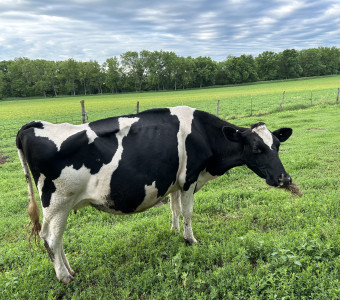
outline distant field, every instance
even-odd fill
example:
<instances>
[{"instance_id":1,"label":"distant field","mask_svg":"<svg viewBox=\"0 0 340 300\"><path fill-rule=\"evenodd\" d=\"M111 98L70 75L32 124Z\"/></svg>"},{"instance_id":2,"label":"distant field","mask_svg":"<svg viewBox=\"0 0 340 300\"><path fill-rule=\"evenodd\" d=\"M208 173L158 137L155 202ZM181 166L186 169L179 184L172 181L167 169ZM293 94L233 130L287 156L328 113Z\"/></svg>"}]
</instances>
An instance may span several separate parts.
<instances>
[{"instance_id":1,"label":"distant field","mask_svg":"<svg viewBox=\"0 0 340 300\"><path fill-rule=\"evenodd\" d=\"M251 96L253 96L253 114L267 113L278 110L282 97L282 92L286 92L283 108L288 109L310 106L311 88L313 92L313 103L330 102L335 102L338 87L340 87L340 75L290 81L282 81L267 83L262 83L215 88L189 90L172 92L155 92L102 95L67 97L43 99L25 99L6 101L0 101L0 123L26 122L33 119L42 119L60 122L68 119L72 116L75 120L80 120L80 100L84 99L90 121L104 117L132 113L136 112L136 102L140 101L140 111L150 108L186 105L210 112L215 114L217 100L220 100L220 117L229 119L239 116L246 116L250 115Z\"/></svg>"},{"instance_id":2,"label":"distant field","mask_svg":"<svg viewBox=\"0 0 340 300\"><path fill-rule=\"evenodd\" d=\"M338 299L340 292L340 193L339 185L340 171L340 105L334 105L340 76L191 91L94 96L51 99L17 100L0 102L0 152L11 152L11 161L0 165L0 299ZM235 168L226 175L211 182L196 194L192 224L198 244L191 247L185 245L182 235L171 234L171 216L169 204L130 216L113 216L87 207L70 216L64 236L65 253L77 273L74 281L66 286L56 281L53 267L46 252L34 246L29 248L24 227L28 223L26 181L15 152L14 138L8 138L5 147L1 143L1 135L14 136L21 123L34 119L67 120L74 116L74 122L80 122L80 99L85 99L90 120L108 115L134 112L136 101L140 101L142 109L183 104L215 112L217 100L221 100L221 116L230 118L244 116L231 121L240 126L246 126L263 120L271 131L280 127L293 127L293 136L280 147L280 156L285 167L304 193L303 198L294 198L285 191L268 187L264 181L244 167ZM255 113L262 116L245 117L249 114L251 94L255 104ZM286 93L283 112L277 112L284 89ZM313 89L313 104L319 104L310 107L310 89Z\"/></svg>"}]
</instances>

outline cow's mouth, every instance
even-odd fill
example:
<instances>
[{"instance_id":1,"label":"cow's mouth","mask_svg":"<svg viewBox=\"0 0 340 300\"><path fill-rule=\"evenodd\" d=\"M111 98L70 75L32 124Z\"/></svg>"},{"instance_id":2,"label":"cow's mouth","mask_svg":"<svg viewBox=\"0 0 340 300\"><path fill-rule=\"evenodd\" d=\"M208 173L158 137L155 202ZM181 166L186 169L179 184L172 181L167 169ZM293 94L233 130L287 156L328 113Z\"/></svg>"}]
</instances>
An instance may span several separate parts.
<instances>
[{"instance_id":1,"label":"cow's mouth","mask_svg":"<svg viewBox=\"0 0 340 300\"><path fill-rule=\"evenodd\" d=\"M276 187L284 187L289 186L292 182L292 180L289 174L281 174L280 176L275 178L276 177L267 177L266 179L266 183L271 186Z\"/></svg>"},{"instance_id":2,"label":"cow's mouth","mask_svg":"<svg viewBox=\"0 0 340 300\"><path fill-rule=\"evenodd\" d=\"M292 179L289 174L285 173L287 174L281 174L278 180L280 188L281 187L283 187L288 186L292 184Z\"/></svg>"}]
</instances>

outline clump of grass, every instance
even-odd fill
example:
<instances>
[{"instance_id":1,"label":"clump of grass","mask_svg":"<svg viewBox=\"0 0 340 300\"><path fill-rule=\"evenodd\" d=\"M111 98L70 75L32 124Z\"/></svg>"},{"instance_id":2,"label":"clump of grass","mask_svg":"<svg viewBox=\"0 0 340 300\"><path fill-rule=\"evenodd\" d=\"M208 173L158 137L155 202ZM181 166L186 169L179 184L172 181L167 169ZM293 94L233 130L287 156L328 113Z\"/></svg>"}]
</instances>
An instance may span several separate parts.
<instances>
[{"instance_id":1,"label":"clump of grass","mask_svg":"<svg viewBox=\"0 0 340 300\"><path fill-rule=\"evenodd\" d=\"M294 183L292 183L288 185L280 187L284 189L285 189L290 192L293 196L298 195L296 196L302 197L303 195L303 194L299 187L296 183L292 182Z\"/></svg>"}]
</instances>

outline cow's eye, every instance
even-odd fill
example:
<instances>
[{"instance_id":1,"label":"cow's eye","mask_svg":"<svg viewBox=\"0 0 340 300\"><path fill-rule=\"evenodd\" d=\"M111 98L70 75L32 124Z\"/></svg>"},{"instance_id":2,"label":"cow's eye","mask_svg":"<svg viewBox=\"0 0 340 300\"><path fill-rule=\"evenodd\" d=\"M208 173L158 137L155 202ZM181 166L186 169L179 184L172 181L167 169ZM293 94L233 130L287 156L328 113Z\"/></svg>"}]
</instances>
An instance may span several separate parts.
<instances>
[{"instance_id":1,"label":"cow's eye","mask_svg":"<svg viewBox=\"0 0 340 300\"><path fill-rule=\"evenodd\" d=\"M253 146L253 153L256 154L260 154L262 151L259 147L255 146L254 148Z\"/></svg>"}]
</instances>

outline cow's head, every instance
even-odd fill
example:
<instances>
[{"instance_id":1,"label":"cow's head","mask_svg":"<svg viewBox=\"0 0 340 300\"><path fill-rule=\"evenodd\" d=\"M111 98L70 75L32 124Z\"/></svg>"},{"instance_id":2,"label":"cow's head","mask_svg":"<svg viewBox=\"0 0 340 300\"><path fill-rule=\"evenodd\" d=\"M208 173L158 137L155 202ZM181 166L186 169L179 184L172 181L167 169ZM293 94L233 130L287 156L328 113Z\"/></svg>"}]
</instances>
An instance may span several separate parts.
<instances>
[{"instance_id":1,"label":"cow's head","mask_svg":"<svg viewBox=\"0 0 340 300\"><path fill-rule=\"evenodd\" d=\"M291 184L292 180L289 174L285 170L281 162L278 154L280 143L285 141L292 135L292 128L282 128L272 132L268 130L264 123L258 123L243 132L231 127L224 127L223 130L224 135L227 139L244 145L244 148L242 156L242 162L246 165L259 176L265 179L268 185L275 186L285 186Z\"/></svg>"}]
</instances>

